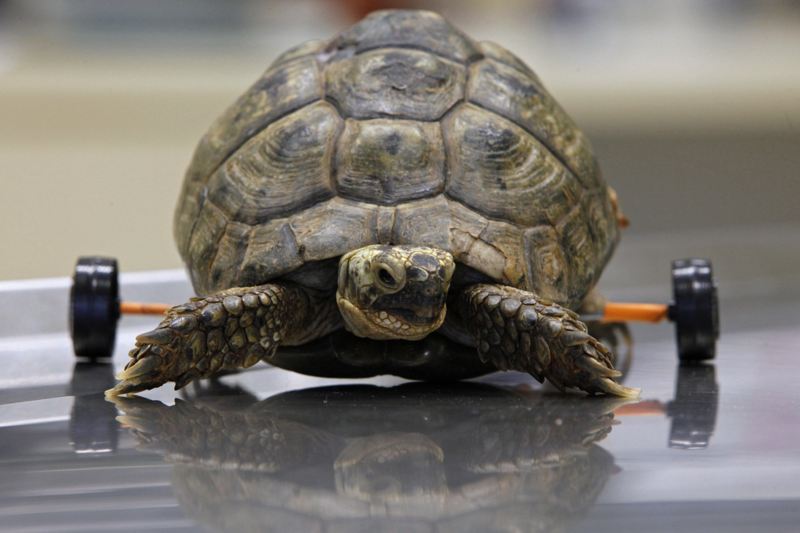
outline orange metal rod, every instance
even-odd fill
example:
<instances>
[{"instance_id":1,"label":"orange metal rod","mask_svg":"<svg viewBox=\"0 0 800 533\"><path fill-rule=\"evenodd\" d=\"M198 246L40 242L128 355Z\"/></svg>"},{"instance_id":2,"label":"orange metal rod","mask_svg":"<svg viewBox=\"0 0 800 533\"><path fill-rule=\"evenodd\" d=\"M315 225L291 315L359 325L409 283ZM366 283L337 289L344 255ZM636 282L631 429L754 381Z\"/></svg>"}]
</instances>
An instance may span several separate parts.
<instances>
[{"instance_id":1,"label":"orange metal rod","mask_svg":"<svg viewBox=\"0 0 800 533\"><path fill-rule=\"evenodd\" d=\"M609 302L604 306L603 321L635 321L660 322L666 318L669 306L662 304L627 303ZM124 314L162 314L170 308L169 304L124 301L120 305L120 311Z\"/></svg>"},{"instance_id":2,"label":"orange metal rod","mask_svg":"<svg viewBox=\"0 0 800 533\"><path fill-rule=\"evenodd\" d=\"M120 307L120 312L123 314L148 314L159 315L163 314L173 306L166 304L154 303L132 302L127 301L125 302L121 302Z\"/></svg>"},{"instance_id":3,"label":"orange metal rod","mask_svg":"<svg viewBox=\"0 0 800 533\"><path fill-rule=\"evenodd\" d=\"M659 322L667 318L668 310L668 306L663 304L625 303L611 302L607 302L604 308L602 319L607 322L618 321L632 321Z\"/></svg>"}]
</instances>

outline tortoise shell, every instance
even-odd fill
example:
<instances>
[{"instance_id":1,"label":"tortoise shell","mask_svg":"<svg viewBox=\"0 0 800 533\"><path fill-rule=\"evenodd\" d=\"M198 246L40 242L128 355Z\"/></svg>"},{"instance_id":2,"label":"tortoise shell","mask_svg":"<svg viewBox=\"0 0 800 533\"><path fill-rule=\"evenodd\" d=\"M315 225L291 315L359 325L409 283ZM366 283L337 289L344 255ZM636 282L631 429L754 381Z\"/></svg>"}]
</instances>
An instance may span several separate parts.
<instances>
[{"instance_id":1,"label":"tortoise shell","mask_svg":"<svg viewBox=\"0 0 800 533\"><path fill-rule=\"evenodd\" d=\"M235 286L255 285L320 265L335 269L335 259L349 251L375 243L427 245L450 251L457 261L498 282L533 291L567 306L578 304L596 282L617 241L618 233L611 199L587 140L527 66L499 45L473 41L432 11L377 11L328 42L311 41L285 52L212 126L199 143L185 179L175 218L175 237L197 293L204 294Z\"/></svg>"}]
</instances>

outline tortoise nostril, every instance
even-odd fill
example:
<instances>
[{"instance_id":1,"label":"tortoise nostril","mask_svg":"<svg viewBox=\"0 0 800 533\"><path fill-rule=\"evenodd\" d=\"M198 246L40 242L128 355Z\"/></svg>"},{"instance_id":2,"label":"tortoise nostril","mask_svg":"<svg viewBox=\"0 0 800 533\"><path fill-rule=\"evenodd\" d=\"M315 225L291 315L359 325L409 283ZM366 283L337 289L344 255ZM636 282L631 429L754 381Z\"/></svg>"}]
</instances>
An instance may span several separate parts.
<instances>
[{"instance_id":1,"label":"tortoise nostril","mask_svg":"<svg viewBox=\"0 0 800 533\"><path fill-rule=\"evenodd\" d=\"M388 287L392 288L397 285L397 281L388 269L384 267L380 267L378 271L378 277L381 282Z\"/></svg>"},{"instance_id":2,"label":"tortoise nostril","mask_svg":"<svg viewBox=\"0 0 800 533\"><path fill-rule=\"evenodd\" d=\"M419 267L410 267L407 271L407 279L413 281L422 282L426 281L429 277L429 273L425 270Z\"/></svg>"}]
</instances>

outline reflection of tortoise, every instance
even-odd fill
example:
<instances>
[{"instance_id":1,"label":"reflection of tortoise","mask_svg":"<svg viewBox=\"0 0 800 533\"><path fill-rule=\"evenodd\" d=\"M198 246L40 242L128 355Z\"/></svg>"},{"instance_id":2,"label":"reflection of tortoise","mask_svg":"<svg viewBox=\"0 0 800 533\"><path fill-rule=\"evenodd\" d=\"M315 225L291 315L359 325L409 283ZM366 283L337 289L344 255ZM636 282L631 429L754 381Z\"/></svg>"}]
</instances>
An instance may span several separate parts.
<instances>
[{"instance_id":1,"label":"reflection of tortoise","mask_svg":"<svg viewBox=\"0 0 800 533\"><path fill-rule=\"evenodd\" d=\"M452 338L477 347L480 357L498 369L519 369L561 387L576 387L591 393L636 394L618 383L608 353L571 310L583 304L616 246L620 215L593 157L588 142L527 66L499 45L473 42L435 13L413 11L377 12L330 41L306 43L283 54L264 75L214 123L201 141L186 176L175 219L176 240L200 298L172 309L158 329L140 336L115 393L133 392L174 380L179 387L223 369L250 366L261 360L270 361L278 345L299 345L342 327L369 338L417 340L438 329Z\"/></svg>"},{"instance_id":2,"label":"reflection of tortoise","mask_svg":"<svg viewBox=\"0 0 800 533\"><path fill-rule=\"evenodd\" d=\"M163 454L173 464L173 489L187 516L203 524L232 531L554 531L576 520L595 502L615 468L613 457L597 444L611 431L614 420L613 410L625 401L611 398L590 401L572 396L514 391L473 384L441 386L413 383L397 387L345 386L292 391L259 401L250 396L217 390L170 406L140 398L121 398L114 401L125 414L120 420L130 427L141 447Z\"/></svg>"}]
</instances>

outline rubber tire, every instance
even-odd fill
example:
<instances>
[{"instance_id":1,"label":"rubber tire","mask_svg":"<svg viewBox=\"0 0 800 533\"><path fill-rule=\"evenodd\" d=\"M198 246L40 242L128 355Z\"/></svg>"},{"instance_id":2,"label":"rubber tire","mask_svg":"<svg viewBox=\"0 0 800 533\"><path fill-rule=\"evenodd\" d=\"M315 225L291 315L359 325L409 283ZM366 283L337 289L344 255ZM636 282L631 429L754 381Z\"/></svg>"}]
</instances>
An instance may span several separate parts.
<instances>
[{"instance_id":1,"label":"rubber tire","mask_svg":"<svg viewBox=\"0 0 800 533\"><path fill-rule=\"evenodd\" d=\"M118 321L120 316L120 305L117 260L112 258L91 256L78 258L74 272L73 281L70 293L69 318L70 330L75 355L92 359L107 358L113 355Z\"/></svg>"},{"instance_id":2,"label":"rubber tire","mask_svg":"<svg viewBox=\"0 0 800 533\"><path fill-rule=\"evenodd\" d=\"M693 258L673 261L672 266L673 303L669 311L670 319L675 322L679 358L681 362L695 362L713 359L716 354L716 343L719 336L719 318L717 289L714 283L712 266L709 260Z\"/></svg>"}]
</instances>

